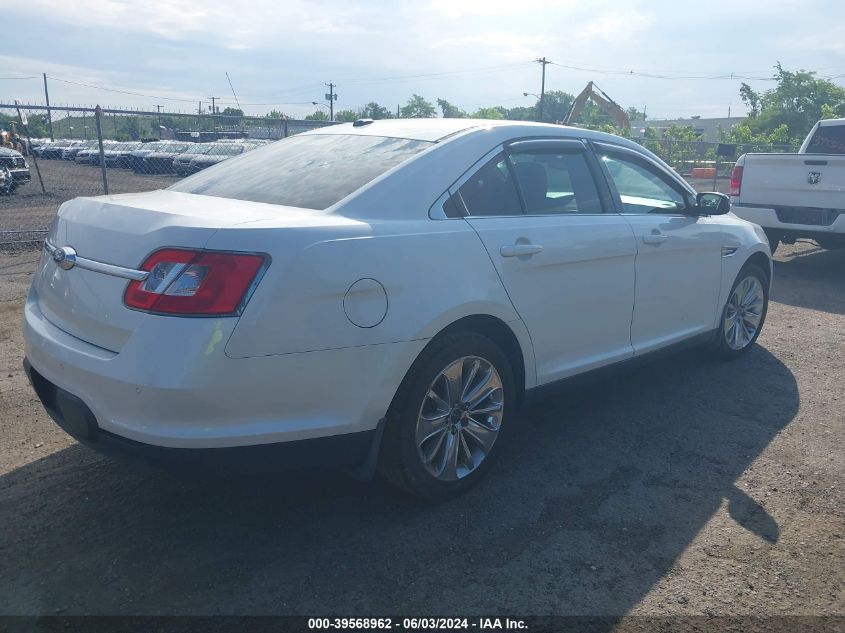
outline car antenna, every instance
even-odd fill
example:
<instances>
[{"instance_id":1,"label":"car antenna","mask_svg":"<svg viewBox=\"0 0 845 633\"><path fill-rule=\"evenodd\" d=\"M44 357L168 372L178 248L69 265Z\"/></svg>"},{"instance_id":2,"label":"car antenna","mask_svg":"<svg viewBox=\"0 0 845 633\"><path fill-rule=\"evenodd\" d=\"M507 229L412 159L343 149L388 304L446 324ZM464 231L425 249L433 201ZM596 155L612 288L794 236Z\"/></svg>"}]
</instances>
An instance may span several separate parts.
<instances>
[{"instance_id":1,"label":"car antenna","mask_svg":"<svg viewBox=\"0 0 845 633\"><path fill-rule=\"evenodd\" d=\"M228 72L225 72L226 77L231 89L238 108L241 112L243 115L243 111L241 107L237 96L235 92L231 81L229 77Z\"/></svg>"}]
</instances>

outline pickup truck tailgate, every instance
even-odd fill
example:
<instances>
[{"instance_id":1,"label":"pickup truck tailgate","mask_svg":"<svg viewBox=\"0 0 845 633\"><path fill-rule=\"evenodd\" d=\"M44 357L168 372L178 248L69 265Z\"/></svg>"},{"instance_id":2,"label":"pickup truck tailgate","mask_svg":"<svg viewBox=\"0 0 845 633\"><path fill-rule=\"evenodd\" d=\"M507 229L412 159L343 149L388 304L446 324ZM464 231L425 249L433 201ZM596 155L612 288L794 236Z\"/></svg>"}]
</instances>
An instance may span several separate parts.
<instances>
[{"instance_id":1,"label":"pickup truck tailgate","mask_svg":"<svg viewBox=\"0 0 845 633\"><path fill-rule=\"evenodd\" d=\"M845 155L794 154L746 154L739 203L745 205L769 205L776 206L833 209L845 209Z\"/></svg>"}]
</instances>

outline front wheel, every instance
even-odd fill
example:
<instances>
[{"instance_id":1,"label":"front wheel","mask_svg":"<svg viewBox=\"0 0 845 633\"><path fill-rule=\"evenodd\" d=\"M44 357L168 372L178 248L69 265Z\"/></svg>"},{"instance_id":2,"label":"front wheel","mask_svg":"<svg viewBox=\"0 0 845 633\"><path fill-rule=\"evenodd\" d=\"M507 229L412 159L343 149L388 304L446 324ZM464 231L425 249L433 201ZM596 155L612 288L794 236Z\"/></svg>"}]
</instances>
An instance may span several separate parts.
<instances>
[{"instance_id":1,"label":"front wheel","mask_svg":"<svg viewBox=\"0 0 845 633\"><path fill-rule=\"evenodd\" d=\"M722 318L717 333L716 352L725 359L735 359L746 353L755 343L761 332L767 312L769 285L768 277L762 269L754 264L746 264L741 270L732 287L722 314Z\"/></svg>"},{"instance_id":2,"label":"front wheel","mask_svg":"<svg viewBox=\"0 0 845 633\"><path fill-rule=\"evenodd\" d=\"M501 449L515 404L516 392L512 368L507 357L498 345L486 336L473 332L454 332L432 342L417 359L399 389L389 412L379 463L379 473L391 483L418 496L433 500L442 500L459 494L471 487L487 472Z\"/></svg>"}]
</instances>

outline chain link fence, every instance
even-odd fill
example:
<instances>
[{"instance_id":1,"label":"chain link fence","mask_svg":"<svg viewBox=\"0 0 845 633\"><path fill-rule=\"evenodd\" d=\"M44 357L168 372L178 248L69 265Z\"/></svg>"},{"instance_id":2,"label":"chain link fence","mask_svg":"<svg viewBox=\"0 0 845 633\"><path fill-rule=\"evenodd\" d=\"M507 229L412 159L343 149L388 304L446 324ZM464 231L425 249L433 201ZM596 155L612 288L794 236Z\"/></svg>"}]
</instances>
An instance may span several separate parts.
<instances>
[{"instance_id":1,"label":"chain link fence","mask_svg":"<svg viewBox=\"0 0 845 633\"><path fill-rule=\"evenodd\" d=\"M262 117L172 113L73 107L18 106L0 103L0 249L7 250L40 243L59 206L73 197L136 192L165 188L183 177L273 141L333 123L317 121Z\"/></svg>"}]
</instances>

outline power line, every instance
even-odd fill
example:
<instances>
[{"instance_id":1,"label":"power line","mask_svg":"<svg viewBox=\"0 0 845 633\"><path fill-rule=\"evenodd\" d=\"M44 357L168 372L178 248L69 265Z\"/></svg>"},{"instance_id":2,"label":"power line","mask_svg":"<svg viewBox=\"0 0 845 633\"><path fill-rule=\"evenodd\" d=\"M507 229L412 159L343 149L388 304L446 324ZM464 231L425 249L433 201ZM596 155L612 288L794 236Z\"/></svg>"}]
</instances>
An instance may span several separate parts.
<instances>
[{"instance_id":1,"label":"power line","mask_svg":"<svg viewBox=\"0 0 845 633\"><path fill-rule=\"evenodd\" d=\"M159 95L152 95L129 91L104 87L90 84L63 79L52 76L49 76L50 79L64 83L69 84L116 93L155 99L194 103L197 99L191 99L171 97L167 97Z\"/></svg>"},{"instance_id":2,"label":"power line","mask_svg":"<svg viewBox=\"0 0 845 633\"><path fill-rule=\"evenodd\" d=\"M533 61L529 62L519 62L494 66L482 67L452 71L447 71L435 73L426 73L376 78L350 78L342 79L345 83L349 83L357 85L365 85L379 83L385 83L433 79L456 76L487 73L523 67L537 62Z\"/></svg>"}]
</instances>

